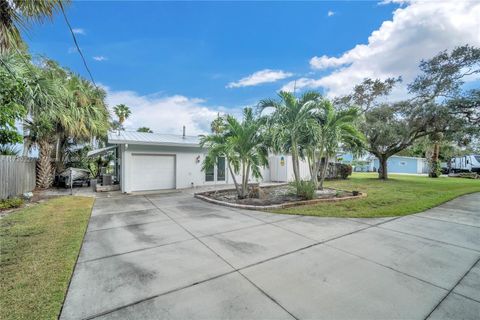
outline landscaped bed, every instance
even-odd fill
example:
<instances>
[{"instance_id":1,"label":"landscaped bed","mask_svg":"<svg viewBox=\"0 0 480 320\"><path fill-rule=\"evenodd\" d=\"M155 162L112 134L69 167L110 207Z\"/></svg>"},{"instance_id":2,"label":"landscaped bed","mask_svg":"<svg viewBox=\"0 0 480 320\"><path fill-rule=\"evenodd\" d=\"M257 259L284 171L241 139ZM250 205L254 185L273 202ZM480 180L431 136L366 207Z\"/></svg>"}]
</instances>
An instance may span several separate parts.
<instances>
[{"instance_id":1,"label":"landscaped bed","mask_svg":"<svg viewBox=\"0 0 480 320\"><path fill-rule=\"evenodd\" d=\"M296 195L294 188L285 183L280 185L264 186L253 185L250 189L249 197L239 200L236 189L228 189L211 191L195 194L196 197L209 202L234 207L256 210L265 210L279 208L286 208L300 205L313 204L321 202L348 200L366 196L366 194L357 192L328 188L321 190L317 190L313 199L308 200L301 196Z\"/></svg>"},{"instance_id":2,"label":"landscaped bed","mask_svg":"<svg viewBox=\"0 0 480 320\"><path fill-rule=\"evenodd\" d=\"M94 199L85 197L58 197L11 213L0 220L0 319L56 319L59 314L77 258L90 215Z\"/></svg>"}]
</instances>

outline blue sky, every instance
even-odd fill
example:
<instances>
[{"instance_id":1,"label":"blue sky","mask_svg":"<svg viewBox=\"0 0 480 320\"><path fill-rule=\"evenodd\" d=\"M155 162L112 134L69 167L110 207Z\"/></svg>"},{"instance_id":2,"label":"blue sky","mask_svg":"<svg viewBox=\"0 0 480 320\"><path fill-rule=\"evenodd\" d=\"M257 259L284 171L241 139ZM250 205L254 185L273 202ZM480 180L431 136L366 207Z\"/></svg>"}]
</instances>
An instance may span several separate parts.
<instances>
[{"instance_id":1,"label":"blue sky","mask_svg":"<svg viewBox=\"0 0 480 320\"><path fill-rule=\"evenodd\" d=\"M146 125L159 132L178 132L185 123L195 134L205 131L211 118L218 112L237 113L241 107L255 104L260 99L275 96L279 89L291 89L295 80L297 90L316 89L330 95L343 94L364 77L381 77L403 75L407 79L412 78L419 60L464 42L478 42L479 27L475 17L480 11L477 1L456 6L452 3L427 5L423 2L395 0L395 3L381 4L371 1L299 2L73 2L67 9L68 16L95 80L107 88L109 104L126 103L132 108L133 114L126 124L132 129ZM32 53L46 55L83 76L87 75L62 16L57 15L53 22L37 26L26 37ZM473 27L473 32L461 29Z\"/></svg>"}]
</instances>

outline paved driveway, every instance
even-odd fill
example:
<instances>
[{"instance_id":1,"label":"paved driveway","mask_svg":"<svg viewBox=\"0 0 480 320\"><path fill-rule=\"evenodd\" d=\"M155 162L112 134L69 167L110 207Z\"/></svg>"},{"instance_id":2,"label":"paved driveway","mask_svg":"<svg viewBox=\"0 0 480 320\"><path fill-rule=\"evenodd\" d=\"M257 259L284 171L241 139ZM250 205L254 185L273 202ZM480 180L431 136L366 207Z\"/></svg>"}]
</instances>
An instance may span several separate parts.
<instances>
[{"instance_id":1,"label":"paved driveway","mask_svg":"<svg viewBox=\"0 0 480 320\"><path fill-rule=\"evenodd\" d=\"M166 195L131 196L97 199L62 313L61 319L95 318L100 319L322 319L439 319L443 318L478 319L480 315L480 193L462 197L420 214L394 219L345 219L290 216L232 209L209 204L184 193Z\"/></svg>"}]
</instances>

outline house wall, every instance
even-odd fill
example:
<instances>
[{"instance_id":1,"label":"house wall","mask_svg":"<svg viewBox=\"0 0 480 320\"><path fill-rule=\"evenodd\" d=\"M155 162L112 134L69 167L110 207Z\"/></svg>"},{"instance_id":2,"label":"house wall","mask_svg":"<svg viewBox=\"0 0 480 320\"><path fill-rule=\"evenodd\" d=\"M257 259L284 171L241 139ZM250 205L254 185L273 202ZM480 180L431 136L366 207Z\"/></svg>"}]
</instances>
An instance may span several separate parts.
<instances>
[{"instance_id":1,"label":"house wall","mask_svg":"<svg viewBox=\"0 0 480 320\"><path fill-rule=\"evenodd\" d=\"M418 173L422 173L423 167L422 163L422 159L418 158L414 158L395 156L391 156L387 161L387 168L389 173L410 173L414 174ZM379 163L378 159L373 159L373 166L377 171L379 168ZM420 159L420 164L419 162Z\"/></svg>"},{"instance_id":2,"label":"house wall","mask_svg":"<svg viewBox=\"0 0 480 320\"><path fill-rule=\"evenodd\" d=\"M135 145L129 144L128 146L120 145L120 154L119 152L121 177L120 182L122 191L127 193L132 192L131 183L134 172L132 172L132 153L140 153L163 154L175 155L176 166L175 179L177 189L185 188L189 188L193 185L198 186L226 184L234 184L233 179L226 165L226 176L225 181L205 181L205 173L201 168L206 154L206 150L196 147L173 147L161 146ZM265 182L270 181L270 172L268 168L262 168L262 179L255 179L250 173L249 182ZM241 180L241 174L235 176L239 183ZM199 162L195 161L199 156Z\"/></svg>"}]
</instances>

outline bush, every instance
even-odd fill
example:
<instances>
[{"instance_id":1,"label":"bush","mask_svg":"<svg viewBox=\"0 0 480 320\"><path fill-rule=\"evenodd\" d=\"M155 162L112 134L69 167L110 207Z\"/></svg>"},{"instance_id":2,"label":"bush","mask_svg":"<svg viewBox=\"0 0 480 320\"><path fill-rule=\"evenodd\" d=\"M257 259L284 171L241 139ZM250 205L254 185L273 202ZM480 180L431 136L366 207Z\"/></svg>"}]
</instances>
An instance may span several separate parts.
<instances>
[{"instance_id":1,"label":"bush","mask_svg":"<svg viewBox=\"0 0 480 320\"><path fill-rule=\"evenodd\" d=\"M302 180L297 183L298 182L294 182L290 183L290 185L294 190L297 196L301 197L307 200L310 200L314 198L316 190L316 188L313 182L309 180Z\"/></svg>"},{"instance_id":2,"label":"bush","mask_svg":"<svg viewBox=\"0 0 480 320\"><path fill-rule=\"evenodd\" d=\"M347 164L340 164L339 169L339 174L342 180L343 179L347 179L348 176L352 175L352 166Z\"/></svg>"},{"instance_id":3,"label":"bush","mask_svg":"<svg viewBox=\"0 0 480 320\"><path fill-rule=\"evenodd\" d=\"M430 167L429 177L435 178L440 177L441 173L442 173L441 162L438 160L435 161L431 160L429 161Z\"/></svg>"},{"instance_id":4,"label":"bush","mask_svg":"<svg viewBox=\"0 0 480 320\"><path fill-rule=\"evenodd\" d=\"M11 198L2 200L0 200L0 210L15 208L22 206L24 202L23 199L16 197L15 198Z\"/></svg>"}]
</instances>

